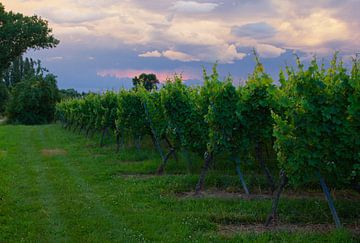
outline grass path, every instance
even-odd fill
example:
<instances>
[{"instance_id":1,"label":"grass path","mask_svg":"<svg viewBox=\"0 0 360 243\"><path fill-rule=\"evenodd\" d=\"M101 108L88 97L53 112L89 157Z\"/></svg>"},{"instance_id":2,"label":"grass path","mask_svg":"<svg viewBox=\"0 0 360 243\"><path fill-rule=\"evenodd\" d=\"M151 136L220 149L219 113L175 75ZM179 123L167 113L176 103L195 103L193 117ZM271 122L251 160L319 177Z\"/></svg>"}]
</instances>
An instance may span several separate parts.
<instances>
[{"instance_id":1,"label":"grass path","mask_svg":"<svg viewBox=\"0 0 360 243\"><path fill-rule=\"evenodd\" d=\"M346 230L332 231L329 235L315 232L297 233L280 232L250 233L240 232L226 236L219 231L219 225L263 222L270 207L270 199L244 200L233 198L178 198L176 193L191 190L197 178L196 173L173 176L151 177L147 178L118 176L122 173L148 173L155 170L160 160L151 147L142 152L130 149L117 154L113 152L113 146L98 148L95 140L87 140L81 136L72 134L56 125L36 126L18 126L0 125L0 242L139 242L150 241L175 242L240 241L244 240L269 241L293 241L304 242L315 241L346 242L360 240ZM282 199L280 213L285 223L331 223L331 217L324 200L312 199ZM337 200L336 204L340 215L346 224L360 224L360 201ZM207 183L214 186L227 181L215 174L210 176ZM169 166L169 170L179 171L174 161Z\"/></svg>"}]
</instances>

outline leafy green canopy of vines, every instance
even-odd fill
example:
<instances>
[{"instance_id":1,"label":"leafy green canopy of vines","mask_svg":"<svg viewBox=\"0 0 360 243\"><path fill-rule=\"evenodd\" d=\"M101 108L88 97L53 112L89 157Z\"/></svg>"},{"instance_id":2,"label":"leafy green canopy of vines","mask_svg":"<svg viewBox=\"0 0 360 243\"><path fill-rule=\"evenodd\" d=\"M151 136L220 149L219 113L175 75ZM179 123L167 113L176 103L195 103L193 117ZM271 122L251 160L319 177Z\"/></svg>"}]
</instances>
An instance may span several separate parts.
<instances>
[{"instance_id":1,"label":"leafy green canopy of vines","mask_svg":"<svg viewBox=\"0 0 360 243\"><path fill-rule=\"evenodd\" d=\"M118 93L118 97L117 114L115 123L117 132L122 133L126 135L138 138L145 135L150 134L149 124L148 124L146 115L140 94L135 91L136 90L127 91L123 89Z\"/></svg>"},{"instance_id":2,"label":"leafy green canopy of vines","mask_svg":"<svg viewBox=\"0 0 360 243\"><path fill-rule=\"evenodd\" d=\"M237 152L237 143L239 134L240 124L238 121L236 114L237 105L239 98L235 88L232 83L232 79L229 77L224 81L220 81L215 65L213 68L213 73L209 76L204 69L205 84L201 89L200 109L202 110L208 130L208 143L207 148L208 152L216 154L224 151Z\"/></svg>"},{"instance_id":3,"label":"leafy green canopy of vines","mask_svg":"<svg viewBox=\"0 0 360 243\"><path fill-rule=\"evenodd\" d=\"M349 129L351 134L350 139L350 154L352 155L353 163L351 175L351 180L359 182L360 180L360 61L358 58L354 58L349 83L351 88L351 92L349 92L349 96L348 100L349 102L348 113Z\"/></svg>"},{"instance_id":4,"label":"leafy green canopy of vines","mask_svg":"<svg viewBox=\"0 0 360 243\"><path fill-rule=\"evenodd\" d=\"M165 116L163 107L161 103L161 93L153 89L152 91L148 91L145 87L141 86L138 86L136 91L140 98L143 105L146 117L147 123L152 126L153 132L157 139L163 138L166 134L167 124L168 124L166 119Z\"/></svg>"},{"instance_id":5,"label":"leafy green canopy of vines","mask_svg":"<svg viewBox=\"0 0 360 243\"><path fill-rule=\"evenodd\" d=\"M318 180L315 176L318 171L329 181L344 183L359 181L360 169L360 91L359 59L354 59L351 71L347 71L341 61L335 56L327 70L323 65L319 66L315 58L307 68L298 60L297 70L287 67L285 72L280 73L280 88L275 87L272 79L265 73L263 67L258 60L254 73L250 75L247 83L237 89L232 85L230 78L221 83L215 65L211 75L204 74L205 85L198 88L190 88L182 83L181 77L176 77L159 91L148 92L140 87L135 91L108 92L104 94L91 94L81 99L71 99L63 101L56 106L57 118L66 124L96 129L115 126L117 131L136 137L143 136L151 132L149 120L150 117L157 137L170 136L178 148L183 148L201 153L206 151L212 153L229 152L254 159L254 151L259 144L274 144L280 169L285 170L291 182L297 185Z\"/></svg>"},{"instance_id":6,"label":"leafy green canopy of vines","mask_svg":"<svg viewBox=\"0 0 360 243\"><path fill-rule=\"evenodd\" d=\"M263 65L259 61L258 57L255 52L256 64L253 74L249 76L245 86L241 86L237 89L240 97L237 107L236 113L242 128L237 145L239 148L241 156L245 159L254 159L254 151L256 146L260 146L262 150L266 146L271 148L274 139L272 135L274 122L270 111L279 109L275 100L275 96L277 89L271 77L265 73Z\"/></svg>"},{"instance_id":7,"label":"leafy green canopy of vines","mask_svg":"<svg viewBox=\"0 0 360 243\"><path fill-rule=\"evenodd\" d=\"M82 110L83 114L81 124L82 125L88 130L89 130L95 127L96 114L95 113L95 107L96 102L93 101L99 97L95 94L91 93L92 94L89 94L83 98L84 101Z\"/></svg>"},{"instance_id":8,"label":"leafy green canopy of vines","mask_svg":"<svg viewBox=\"0 0 360 243\"><path fill-rule=\"evenodd\" d=\"M205 150L206 142L205 138L207 133L203 130L204 124L203 119L200 113L197 109L196 101L198 94L197 90L189 88L184 84L183 84L180 76L175 76L173 80L169 80L163 87L160 92L161 94L161 103L163 107L165 116L168 122L168 133L174 142L176 147L181 147L203 153Z\"/></svg>"},{"instance_id":9,"label":"leafy green canopy of vines","mask_svg":"<svg viewBox=\"0 0 360 243\"><path fill-rule=\"evenodd\" d=\"M115 129L115 122L117 114L118 102L118 96L115 92L111 91L108 91L101 95L100 103L101 115L101 126L102 128L106 128Z\"/></svg>"},{"instance_id":10,"label":"leafy green canopy of vines","mask_svg":"<svg viewBox=\"0 0 360 243\"><path fill-rule=\"evenodd\" d=\"M351 148L356 148L352 145L356 140L356 121L352 125L351 112L351 100L357 95L354 88L351 84L360 82L357 76L357 81L351 82L355 75L349 76L343 66L342 62L338 62L336 54L327 71L323 65L319 67L315 58L306 70L298 57L298 71L287 68L287 80L282 80L280 104L283 108L284 114L273 114L275 120L274 133L276 138L275 145L280 165L287 173L291 182L297 185L317 180L315 173L319 172L327 177L330 181L347 182L357 156Z\"/></svg>"}]
</instances>

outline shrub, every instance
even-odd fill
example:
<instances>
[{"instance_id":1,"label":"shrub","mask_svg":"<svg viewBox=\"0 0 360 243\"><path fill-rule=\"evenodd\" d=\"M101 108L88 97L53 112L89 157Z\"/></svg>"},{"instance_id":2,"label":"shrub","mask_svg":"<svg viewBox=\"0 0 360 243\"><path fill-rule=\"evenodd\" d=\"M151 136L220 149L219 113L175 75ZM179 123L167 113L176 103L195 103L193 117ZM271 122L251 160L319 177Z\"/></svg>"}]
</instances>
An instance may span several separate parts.
<instances>
[{"instance_id":1,"label":"shrub","mask_svg":"<svg viewBox=\"0 0 360 243\"><path fill-rule=\"evenodd\" d=\"M2 115L4 113L7 101L8 101L9 96L9 92L5 84L6 83L4 83L0 81L0 115Z\"/></svg>"},{"instance_id":2,"label":"shrub","mask_svg":"<svg viewBox=\"0 0 360 243\"><path fill-rule=\"evenodd\" d=\"M34 76L24 80L15 85L12 91L12 95L9 101L6 114L10 123L33 124L42 124L51 122L54 119L55 105L59 98L55 76L49 74L44 77L38 76Z\"/></svg>"}]
</instances>

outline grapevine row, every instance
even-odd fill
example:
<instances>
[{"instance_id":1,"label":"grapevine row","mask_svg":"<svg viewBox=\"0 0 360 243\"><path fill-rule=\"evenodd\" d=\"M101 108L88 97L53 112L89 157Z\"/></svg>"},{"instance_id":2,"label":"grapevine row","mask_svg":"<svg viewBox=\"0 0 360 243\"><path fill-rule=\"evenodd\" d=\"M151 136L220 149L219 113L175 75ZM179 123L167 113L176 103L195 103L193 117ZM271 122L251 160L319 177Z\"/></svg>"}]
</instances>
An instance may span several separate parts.
<instances>
[{"instance_id":1,"label":"grapevine row","mask_svg":"<svg viewBox=\"0 0 360 243\"><path fill-rule=\"evenodd\" d=\"M358 59L354 59L350 72L345 67L335 54L329 68L325 69L324 65L319 66L315 58L306 69L297 58L297 69L287 67L285 71L281 71L279 77L280 85L275 85L273 79L267 74L257 57L256 67L244 86L235 87L230 77L220 81L215 65L210 76L204 69L204 85L200 87L188 87L182 81L181 76L176 76L164 84L160 90L147 91L143 86L132 90L108 91L102 94L90 94L80 99L71 99L60 102L56 108L56 116L66 128L85 130L86 134L102 131L101 145L106 134L112 132L116 135L118 147L125 138L132 137L140 149L140 140L145 136L150 136L162 159L162 163L159 167L158 174L163 173L168 159L178 151L192 152L204 156L204 164L195 191L196 195L201 192L206 174L211 164L219 154L228 154L236 164L237 171L245 192L249 194L241 167L243 162L257 163L266 176L270 190L274 192L277 189L268 223L274 219L280 195L287 183L297 186L320 180L324 193L328 193L324 178L334 184L356 184L360 176L360 79ZM276 168L281 172L278 185L268 167ZM273 164L265 163L264 154L277 154ZM333 206L329 194L328 199L336 224L341 226ZM162 139L167 142L169 150L165 152L161 146Z\"/></svg>"}]
</instances>

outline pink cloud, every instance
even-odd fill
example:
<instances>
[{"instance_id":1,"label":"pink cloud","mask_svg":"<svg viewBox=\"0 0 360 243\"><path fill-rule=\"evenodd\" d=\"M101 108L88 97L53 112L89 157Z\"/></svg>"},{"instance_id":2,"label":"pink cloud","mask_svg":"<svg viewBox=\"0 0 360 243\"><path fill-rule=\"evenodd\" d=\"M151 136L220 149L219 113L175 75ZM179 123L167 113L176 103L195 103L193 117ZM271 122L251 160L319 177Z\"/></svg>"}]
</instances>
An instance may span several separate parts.
<instances>
[{"instance_id":1,"label":"pink cloud","mask_svg":"<svg viewBox=\"0 0 360 243\"><path fill-rule=\"evenodd\" d=\"M170 70L162 70L140 69L128 69L124 70L118 69L104 69L106 70L101 70L97 72L97 75L103 77L114 77L119 79L126 78L133 78L136 76L138 76L143 73L152 73L156 75L160 82L165 82L168 78L172 78L175 74L181 74L184 81L186 80L199 79L200 79L200 75L193 72L188 71Z\"/></svg>"}]
</instances>

